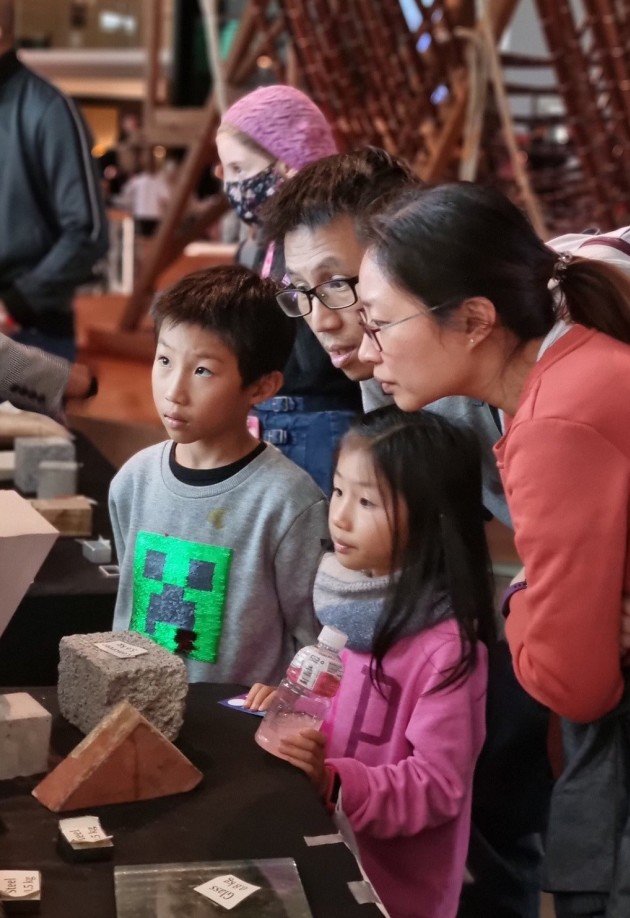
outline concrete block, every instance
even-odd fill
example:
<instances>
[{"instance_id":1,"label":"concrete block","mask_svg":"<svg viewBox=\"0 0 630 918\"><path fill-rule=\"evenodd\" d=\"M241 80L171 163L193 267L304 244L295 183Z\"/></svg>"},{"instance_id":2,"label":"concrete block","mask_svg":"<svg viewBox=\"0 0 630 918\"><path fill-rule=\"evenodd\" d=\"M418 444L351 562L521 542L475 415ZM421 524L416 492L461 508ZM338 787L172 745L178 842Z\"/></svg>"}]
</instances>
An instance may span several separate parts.
<instances>
[{"instance_id":1,"label":"concrete block","mask_svg":"<svg viewBox=\"0 0 630 918\"><path fill-rule=\"evenodd\" d=\"M204 775L128 702L123 701L110 711L104 720L31 792L40 802L54 812L59 812L150 799L188 791L198 785Z\"/></svg>"},{"instance_id":2,"label":"concrete block","mask_svg":"<svg viewBox=\"0 0 630 918\"><path fill-rule=\"evenodd\" d=\"M86 734L93 729L114 706L125 698L167 737L174 740L182 725L188 688L187 672L184 662L145 636L131 631L95 633L65 637L61 639L58 690L59 708L64 717ZM121 656L113 655L112 651L128 655Z\"/></svg>"},{"instance_id":3,"label":"concrete block","mask_svg":"<svg viewBox=\"0 0 630 918\"><path fill-rule=\"evenodd\" d=\"M4 780L41 773L47 770L52 721L51 714L27 693L20 692L0 695L0 780Z\"/></svg>"},{"instance_id":4,"label":"concrete block","mask_svg":"<svg viewBox=\"0 0 630 918\"><path fill-rule=\"evenodd\" d=\"M78 463L71 461L61 461L47 460L39 463L37 482L37 499L44 499L76 495L77 491L78 469Z\"/></svg>"},{"instance_id":5,"label":"concrete block","mask_svg":"<svg viewBox=\"0 0 630 918\"><path fill-rule=\"evenodd\" d=\"M15 473L15 452L12 450L2 450L0 453L0 481L12 481Z\"/></svg>"},{"instance_id":6,"label":"concrete block","mask_svg":"<svg viewBox=\"0 0 630 918\"><path fill-rule=\"evenodd\" d=\"M72 442L61 437L18 437L15 441L15 484L24 494L36 493L39 468L39 464L44 461L75 461L75 448Z\"/></svg>"}]
</instances>

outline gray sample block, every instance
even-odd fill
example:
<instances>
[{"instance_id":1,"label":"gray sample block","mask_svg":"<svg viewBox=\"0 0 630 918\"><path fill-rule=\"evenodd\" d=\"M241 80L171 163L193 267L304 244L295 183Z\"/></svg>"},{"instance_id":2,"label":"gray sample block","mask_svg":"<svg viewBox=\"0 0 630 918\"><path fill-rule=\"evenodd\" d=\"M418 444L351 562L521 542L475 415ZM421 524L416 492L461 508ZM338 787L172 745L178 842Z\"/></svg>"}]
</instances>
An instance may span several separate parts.
<instances>
[{"instance_id":1,"label":"gray sample block","mask_svg":"<svg viewBox=\"0 0 630 918\"><path fill-rule=\"evenodd\" d=\"M126 631L76 635L61 638L58 695L59 708L63 716L85 733L90 732L117 703L126 699L170 740L175 739L181 728L188 689L187 671L184 662L148 638L135 632ZM104 644L115 651L121 642L129 649L121 648L120 653L131 653L138 648L146 652L141 655L118 657L95 645Z\"/></svg>"},{"instance_id":2,"label":"gray sample block","mask_svg":"<svg viewBox=\"0 0 630 918\"><path fill-rule=\"evenodd\" d=\"M37 499L47 499L64 496L72 496L77 495L78 463L71 461L62 461L46 460L39 463L37 478Z\"/></svg>"},{"instance_id":3,"label":"gray sample block","mask_svg":"<svg viewBox=\"0 0 630 918\"><path fill-rule=\"evenodd\" d=\"M51 714L26 692L0 695L0 780L5 780L20 776L26 776L47 771L52 719Z\"/></svg>"},{"instance_id":4,"label":"gray sample block","mask_svg":"<svg viewBox=\"0 0 630 918\"><path fill-rule=\"evenodd\" d=\"M75 448L73 442L61 437L18 437L15 441L15 472L14 483L24 494L35 493L37 489L40 463L47 461L71 462L75 460Z\"/></svg>"}]
</instances>

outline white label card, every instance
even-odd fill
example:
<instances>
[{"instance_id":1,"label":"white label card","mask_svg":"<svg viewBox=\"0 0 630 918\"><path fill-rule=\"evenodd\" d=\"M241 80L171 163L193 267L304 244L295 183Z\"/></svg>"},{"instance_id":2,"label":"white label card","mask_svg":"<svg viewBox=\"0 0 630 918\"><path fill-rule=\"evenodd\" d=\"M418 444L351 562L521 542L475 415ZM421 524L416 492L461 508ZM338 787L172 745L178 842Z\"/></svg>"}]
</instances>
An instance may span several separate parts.
<instances>
[{"instance_id":1,"label":"white label card","mask_svg":"<svg viewBox=\"0 0 630 918\"><path fill-rule=\"evenodd\" d=\"M232 909L253 893L261 888L246 882L230 874L216 877L204 884L195 888L195 890L213 902L220 905L228 910Z\"/></svg>"},{"instance_id":2,"label":"white label card","mask_svg":"<svg viewBox=\"0 0 630 918\"><path fill-rule=\"evenodd\" d=\"M118 640L105 642L97 643L93 645L109 654L119 658L132 658L149 653L146 649Z\"/></svg>"},{"instance_id":3,"label":"white label card","mask_svg":"<svg viewBox=\"0 0 630 918\"><path fill-rule=\"evenodd\" d=\"M40 894L41 884L41 874L37 871L24 871L15 870L11 871L0 871L0 900L5 899L38 899Z\"/></svg>"},{"instance_id":4,"label":"white label card","mask_svg":"<svg viewBox=\"0 0 630 918\"><path fill-rule=\"evenodd\" d=\"M106 835L97 816L85 816L83 817L64 819L59 822L59 829L64 836L72 845L84 847L97 846L102 846L102 843L111 840L112 836Z\"/></svg>"}]
</instances>

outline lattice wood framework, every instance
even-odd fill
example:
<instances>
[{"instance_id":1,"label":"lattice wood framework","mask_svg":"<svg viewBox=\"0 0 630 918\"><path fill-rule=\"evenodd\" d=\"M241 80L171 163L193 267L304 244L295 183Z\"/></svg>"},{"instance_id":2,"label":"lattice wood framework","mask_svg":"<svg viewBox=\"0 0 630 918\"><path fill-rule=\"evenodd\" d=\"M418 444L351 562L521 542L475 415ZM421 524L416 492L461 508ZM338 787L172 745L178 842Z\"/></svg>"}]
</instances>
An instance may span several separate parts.
<instances>
[{"instance_id":1,"label":"lattice wood framework","mask_svg":"<svg viewBox=\"0 0 630 918\"><path fill-rule=\"evenodd\" d=\"M469 0L438 0L416 4L418 25L412 32L397 0L282 0L272 21L275 27L281 18L284 26L280 40L288 36L295 53L301 83L326 114L334 128L342 149L368 144L382 146L414 163L421 173L429 169L442 133L448 129L449 115L465 94L465 72L461 40L456 36L459 26L471 26L474 20L473 3ZM253 0L256 15L264 30L269 22L269 4L261 0ZM276 38L275 57L280 50Z\"/></svg>"},{"instance_id":2,"label":"lattice wood framework","mask_svg":"<svg viewBox=\"0 0 630 918\"><path fill-rule=\"evenodd\" d=\"M484 10L484 30L498 40L520 0L415 0L417 27L409 28L398 0L249 0L224 71L229 98L249 89L259 55L269 56L275 80L300 85L328 115L342 150L370 143L382 146L410 161L424 179L434 181L456 177L468 97L469 78L464 47L472 32L479 31L476 8ZM552 228L559 198L580 200L579 214L589 214L604 230L627 220L630 209L630 0L535 0L557 77L557 90L565 105L571 139L568 165L544 179L548 187L544 201ZM214 98L198 114L199 121L183 171L183 178L122 321L122 329L136 329L159 274L187 241L176 233L187 196L212 152L218 113ZM151 101L146 109L158 124L160 113ZM490 158L486 158L485 180L493 181ZM189 110L181 116L189 126L194 117ZM152 61L155 72L157 41L153 41ZM170 118L176 126L177 115L171 110L162 120Z\"/></svg>"},{"instance_id":3,"label":"lattice wood framework","mask_svg":"<svg viewBox=\"0 0 630 918\"><path fill-rule=\"evenodd\" d=\"M627 221L630 213L630 3L626 0L581 0L580 4L567 0L536 0L536 5L549 48L558 86L566 111L566 121L582 173L579 192L574 182L568 186L590 201L594 220L606 229Z\"/></svg>"}]
</instances>

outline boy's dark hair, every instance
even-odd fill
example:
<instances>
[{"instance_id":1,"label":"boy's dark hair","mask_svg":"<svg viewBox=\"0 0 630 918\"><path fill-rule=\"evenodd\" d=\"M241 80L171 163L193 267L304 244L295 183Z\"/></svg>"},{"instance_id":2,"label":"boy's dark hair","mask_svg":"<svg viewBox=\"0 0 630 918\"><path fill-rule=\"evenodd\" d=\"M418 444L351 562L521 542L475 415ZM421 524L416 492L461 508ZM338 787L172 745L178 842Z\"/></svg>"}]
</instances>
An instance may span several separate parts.
<instances>
[{"instance_id":1,"label":"boy's dark hair","mask_svg":"<svg viewBox=\"0 0 630 918\"><path fill-rule=\"evenodd\" d=\"M261 210L261 219L265 240L282 243L286 235L301 226L312 230L343 216L358 218L371 208L375 200L409 186L423 187L423 183L405 162L376 147L367 147L356 151L328 156L305 167L278 189Z\"/></svg>"},{"instance_id":2,"label":"boy's dark hair","mask_svg":"<svg viewBox=\"0 0 630 918\"><path fill-rule=\"evenodd\" d=\"M455 683L471 669L476 659L476 645L479 640L489 645L496 639L491 568L483 521L481 489L481 464L479 446L474 434L429 411L406 413L395 406L388 406L368 413L355 421L342 440L341 448L362 448L370 455L381 488L392 495L392 568L400 568L400 576L391 579L389 592L376 631L372 648L372 677L381 691L383 660L390 648L404 635L407 622L417 611L419 596L446 594L450 602L441 614L443 618L456 618L461 638L461 654L459 662L432 692ZM407 508L407 543L402 545L397 508L399 498ZM435 608L427 604L424 628L432 627L440 621Z\"/></svg>"},{"instance_id":3,"label":"boy's dark hair","mask_svg":"<svg viewBox=\"0 0 630 918\"><path fill-rule=\"evenodd\" d=\"M282 312L275 299L278 288L276 283L268 279L263 279L248 269L238 265L228 265L204 269L185 276L162 293L152 306L151 313L158 334L164 321L174 324L186 323L196 325L217 335L235 354L244 387L274 371L283 371L293 345L297 324Z\"/></svg>"}]
</instances>

